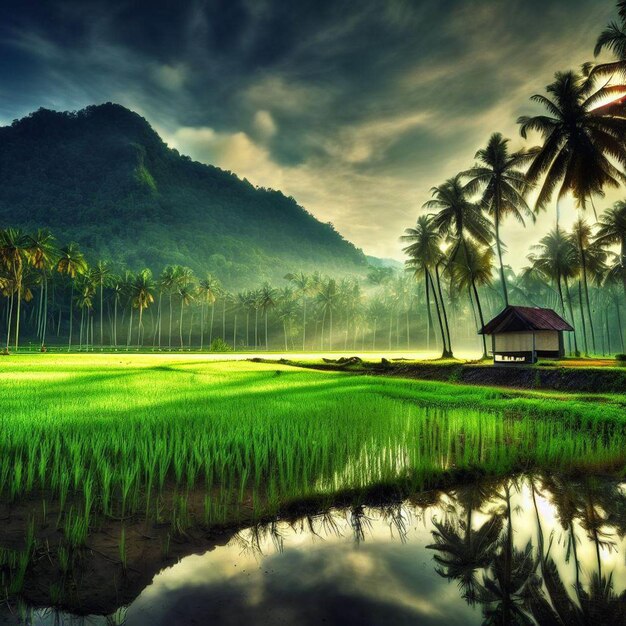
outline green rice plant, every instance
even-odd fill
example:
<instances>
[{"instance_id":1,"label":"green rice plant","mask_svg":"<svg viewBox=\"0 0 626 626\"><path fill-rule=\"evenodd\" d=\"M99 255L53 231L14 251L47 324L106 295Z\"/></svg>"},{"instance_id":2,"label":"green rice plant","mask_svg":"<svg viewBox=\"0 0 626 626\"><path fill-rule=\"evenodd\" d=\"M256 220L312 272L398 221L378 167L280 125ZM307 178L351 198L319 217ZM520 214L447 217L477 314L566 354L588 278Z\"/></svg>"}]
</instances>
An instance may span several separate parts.
<instances>
[{"instance_id":1,"label":"green rice plant","mask_svg":"<svg viewBox=\"0 0 626 626\"><path fill-rule=\"evenodd\" d=\"M39 358L20 355L10 362L9 370L0 381L0 392L7 406L0 452L0 498L16 500L38 487L61 509L59 519L71 545L82 545L98 514L124 518L140 514L158 521L174 520L177 530L192 522L175 490L199 491L206 525L274 514L291 503L311 497L332 498L333 494L383 485L415 489L435 485L451 473L475 472L499 475L531 467L577 472L591 469L622 472L626 466L626 399L620 396L583 397L495 389L304 370L280 366L245 363L212 363L143 356L127 365L105 355L71 355Z\"/></svg>"},{"instance_id":2,"label":"green rice plant","mask_svg":"<svg viewBox=\"0 0 626 626\"><path fill-rule=\"evenodd\" d=\"M64 534L69 544L70 548L76 548L84 546L87 539L89 527L87 518L83 513L82 515L78 512L72 506L66 516L63 528Z\"/></svg>"},{"instance_id":3,"label":"green rice plant","mask_svg":"<svg viewBox=\"0 0 626 626\"><path fill-rule=\"evenodd\" d=\"M59 561L59 566L63 574L65 575L69 572L70 564L70 553L65 545L60 545L57 552L58 557Z\"/></svg>"}]
</instances>

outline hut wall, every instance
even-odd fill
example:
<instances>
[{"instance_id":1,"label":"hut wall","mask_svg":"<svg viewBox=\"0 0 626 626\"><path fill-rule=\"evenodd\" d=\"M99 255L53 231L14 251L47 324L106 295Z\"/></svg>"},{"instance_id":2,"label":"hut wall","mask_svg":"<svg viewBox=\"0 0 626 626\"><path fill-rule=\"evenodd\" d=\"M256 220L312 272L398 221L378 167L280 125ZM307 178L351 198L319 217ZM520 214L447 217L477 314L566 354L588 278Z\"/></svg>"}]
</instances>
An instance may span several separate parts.
<instances>
[{"instance_id":1,"label":"hut wall","mask_svg":"<svg viewBox=\"0 0 626 626\"><path fill-rule=\"evenodd\" d=\"M536 351L559 351L559 331L540 331L535 333L536 337Z\"/></svg>"},{"instance_id":2,"label":"hut wall","mask_svg":"<svg viewBox=\"0 0 626 626\"><path fill-rule=\"evenodd\" d=\"M494 352L530 352L533 348L533 332L513 332L511 333L496 334ZM559 335L558 331L535 331L535 348L538 352L543 351L559 351Z\"/></svg>"}]
</instances>

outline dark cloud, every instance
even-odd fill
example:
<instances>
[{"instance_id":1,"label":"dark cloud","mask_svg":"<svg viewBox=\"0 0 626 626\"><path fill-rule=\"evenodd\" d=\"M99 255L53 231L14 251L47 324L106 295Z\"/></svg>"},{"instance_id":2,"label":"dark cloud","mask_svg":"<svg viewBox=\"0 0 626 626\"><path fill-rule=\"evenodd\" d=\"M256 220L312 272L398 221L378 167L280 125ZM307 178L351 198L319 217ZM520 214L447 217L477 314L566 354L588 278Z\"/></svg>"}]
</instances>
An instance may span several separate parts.
<instances>
[{"instance_id":1,"label":"dark cloud","mask_svg":"<svg viewBox=\"0 0 626 626\"><path fill-rule=\"evenodd\" d=\"M276 0L195 0L178 2L85 0L22 2L5 0L0 8L0 121L5 123L41 106L75 110L93 102L117 101L144 114L169 141L196 158L210 158L260 184L285 188L324 220L331 220L350 238L374 253L398 256L397 234L413 220L430 187L468 165L477 149L495 129L516 137L515 117L530 108L527 97L543 88L556 70L576 66L591 56L595 36L615 11L612 1L584 0L424 0L364 0L360 2L308 0L290 4ZM374 232L371 226L382 210L385 222Z\"/></svg>"}]
</instances>

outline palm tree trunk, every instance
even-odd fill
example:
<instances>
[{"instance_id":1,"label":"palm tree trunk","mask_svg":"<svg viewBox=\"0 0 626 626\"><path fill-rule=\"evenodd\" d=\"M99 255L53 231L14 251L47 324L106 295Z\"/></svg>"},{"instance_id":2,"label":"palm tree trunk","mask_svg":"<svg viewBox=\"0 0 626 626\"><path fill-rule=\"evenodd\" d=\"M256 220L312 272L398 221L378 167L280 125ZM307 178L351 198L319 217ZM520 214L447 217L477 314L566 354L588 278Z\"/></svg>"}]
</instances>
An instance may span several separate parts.
<instances>
[{"instance_id":1,"label":"palm tree trunk","mask_svg":"<svg viewBox=\"0 0 626 626\"><path fill-rule=\"evenodd\" d=\"M236 350L236 340L237 320L237 313L235 313L234 318L233 337L233 350Z\"/></svg>"},{"instance_id":2,"label":"palm tree trunk","mask_svg":"<svg viewBox=\"0 0 626 626\"><path fill-rule=\"evenodd\" d=\"M47 329L48 305L48 281L47 277L44 272L44 287L45 293L44 298L43 317L42 324L41 343L42 347L45 346L45 342Z\"/></svg>"},{"instance_id":3,"label":"palm tree trunk","mask_svg":"<svg viewBox=\"0 0 626 626\"><path fill-rule=\"evenodd\" d=\"M611 341L610 332L609 318L608 311L608 307L606 307L605 310L605 320L606 328L607 340L608 354L611 355L612 353Z\"/></svg>"},{"instance_id":4,"label":"palm tree trunk","mask_svg":"<svg viewBox=\"0 0 626 626\"><path fill-rule=\"evenodd\" d=\"M471 308L474 320L475 325L477 330L480 330L480 328L476 311L474 303L474 299L472 293L471 287L468 285L467 287L470 304L470 308Z\"/></svg>"},{"instance_id":5,"label":"palm tree trunk","mask_svg":"<svg viewBox=\"0 0 626 626\"><path fill-rule=\"evenodd\" d=\"M225 342L226 340L226 329L225 331L226 323L226 298L223 299L222 322L222 337Z\"/></svg>"},{"instance_id":6,"label":"palm tree trunk","mask_svg":"<svg viewBox=\"0 0 626 626\"><path fill-rule=\"evenodd\" d=\"M115 348L117 348L117 330L118 308L118 299L117 294L114 301L114 321L113 336L113 340Z\"/></svg>"},{"instance_id":7,"label":"palm tree trunk","mask_svg":"<svg viewBox=\"0 0 626 626\"><path fill-rule=\"evenodd\" d=\"M476 285L474 280L472 280L472 286L475 298L478 311L481 328L482 329L485 324L482 309L478 292ZM483 358L486 359L487 357L487 350L486 337L484 333L481 335L483 346Z\"/></svg>"},{"instance_id":8,"label":"palm tree trunk","mask_svg":"<svg viewBox=\"0 0 626 626\"><path fill-rule=\"evenodd\" d=\"M250 315L249 310L246 310L246 348L249 348L249 317Z\"/></svg>"},{"instance_id":9,"label":"palm tree trunk","mask_svg":"<svg viewBox=\"0 0 626 626\"><path fill-rule=\"evenodd\" d=\"M410 325L409 312L409 308L407 308L406 313L406 328L407 346L407 350L411 349L410 348ZM355 343L356 345L356 341L355 339Z\"/></svg>"},{"instance_id":10,"label":"palm tree trunk","mask_svg":"<svg viewBox=\"0 0 626 626\"><path fill-rule=\"evenodd\" d=\"M37 317L37 336L41 339L42 334L43 316L43 310L44 288L44 282L45 272L42 272L42 281L39 292L39 299Z\"/></svg>"},{"instance_id":11,"label":"palm tree trunk","mask_svg":"<svg viewBox=\"0 0 626 626\"><path fill-rule=\"evenodd\" d=\"M130 309L129 323L127 337L127 351L130 346L131 345L133 320L133 312L132 303Z\"/></svg>"},{"instance_id":12,"label":"palm tree trunk","mask_svg":"<svg viewBox=\"0 0 626 626\"><path fill-rule=\"evenodd\" d=\"M621 315L620 308L620 304L618 298L614 296L614 303L616 310L616 316L617 320L620 339L622 353L624 353L626 349L622 327Z\"/></svg>"},{"instance_id":13,"label":"palm tree trunk","mask_svg":"<svg viewBox=\"0 0 626 626\"><path fill-rule=\"evenodd\" d=\"M216 303L212 302L211 307L211 319L210 323L209 340L209 348L211 345L213 340L212 339L214 320L215 304Z\"/></svg>"},{"instance_id":14,"label":"palm tree trunk","mask_svg":"<svg viewBox=\"0 0 626 626\"><path fill-rule=\"evenodd\" d=\"M567 316L565 310L565 306L563 294L562 290L561 279L558 274L556 278L558 292L562 315L565 319ZM570 333L568 333L568 339L569 351L571 354L571 340ZM558 202L557 205L558 207Z\"/></svg>"},{"instance_id":15,"label":"palm tree trunk","mask_svg":"<svg viewBox=\"0 0 626 626\"><path fill-rule=\"evenodd\" d=\"M183 324L184 302L184 298L181 297L181 307L180 312L179 329L180 347L182 351L184 347L183 338Z\"/></svg>"},{"instance_id":16,"label":"palm tree trunk","mask_svg":"<svg viewBox=\"0 0 626 626\"><path fill-rule=\"evenodd\" d=\"M170 292L169 297L169 326L168 347L171 352L172 344L172 328L173 308L172 295Z\"/></svg>"},{"instance_id":17,"label":"palm tree trunk","mask_svg":"<svg viewBox=\"0 0 626 626\"><path fill-rule=\"evenodd\" d=\"M69 315L70 319L69 328L68 353L71 349L72 338L73 322L73 300L74 284L71 278L71 287L70 302Z\"/></svg>"},{"instance_id":18,"label":"palm tree trunk","mask_svg":"<svg viewBox=\"0 0 626 626\"><path fill-rule=\"evenodd\" d=\"M268 334L268 310L266 307L265 314L265 339L266 351L269 351Z\"/></svg>"},{"instance_id":19,"label":"palm tree trunk","mask_svg":"<svg viewBox=\"0 0 626 626\"><path fill-rule=\"evenodd\" d=\"M157 313L157 327L158 344L159 351L161 348L161 320L163 316L163 305L162 307L163 299L163 292L159 290L159 307Z\"/></svg>"},{"instance_id":20,"label":"palm tree trunk","mask_svg":"<svg viewBox=\"0 0 626 626\"><path fill-rule=\"evenodd\" d=\"M83 338L84 316L84 308L81 308L81 318L79 328L79 351L82 351L83 343Z\"/></svg>"},{"instance_id":21,"label":"palm tree trunk","mask_svg":"<svg viewBox=\"0 0 626 626\"><path fill-rule=\"evenodd\" d=\"M202 301L201 306L201 322L200 343L200 351L203 351L204 328L205 306L205 303L206 302Z\"/></svg>"},{"instance_id":22,"label":"palm tree trunk","mask_svg":"<svg viewBox=\"0 0 626 626\"><path fill-rule=\"evenodd\" d=\"M101 277L100 284L100 339L100 345L102 349L103 343L103 281Z\"/></svg>"},{"instance_id":23,"label":"palm tree trunk","mask_svg":"<svg viewBox=\"0 0 626 626\"><path fill-rule=\"evenodd\" d=\"M427 279L430 283L430 286L432 290L433 296L435 303L436 311L443 345L442 354L441 358L446 358L448 351L444 327L439 302L437 297L436 290L433 279L431 275L429 270L426 270L427 274Z\"/></svg>"},{"instance_id":24,"label":"palm tree trunk","mask_svg":"<svg viewBox=\"0 0 626 626\"><path fill-rule=\"evenodd\" d=\"M564 277L564 281L568 303L568 308L570 313L570 317L572 321L572 325L574 325L574 319L572 301L571 295L567 279L568 278ZM573 333L574 344L574 348L576 356L579 356L579 351L578 349L576 332L575 329Z\"/></svg>"},{"instance_id":25,"label":"palm tree trunk","mask_svg":"<svg viewBox=\"0 0 626 626\"><path fill-rule=\"evenodd\" d=\"M427 311L426 339L426 347L429 352L430 349L430 336L432 329L434 332L430 300L430 294L429 283L427 275L427 270L424 266L424 275L425 294L426 298L425 299Z\"/></svg>"},{"instance_id":26,"label":"palm tree trunk","mask_svg":"<svg viewBox=\"0 0 626 626\"><path fill-rule=\"evenodd\" d=\"M256 307L255 310L255 330L254 334L255 340L255 347L254 345L255 352L258 348L258 307Z\"/></svg>"},{"instance_id":27,"label":"palm tree trunk","mask_svg":"<svg viewBox=\"0 0 626 626\"><path fill-rule=\"evenodd\" d=\"M582 287L580 279L578 282L578 295L580 311L582 321L583 333L584 344L585 350L585 355L589 356L586 325L583 303L582 292ZM589 313L590 315L590 309L588 309ZM594 347L594 353L595 351L595 345Z\"/></svg>"},{"instance_id":28,"label":"palm tree trunk","mask_svg":"<svg viewBox=\"0 0 626 626\"><path fill-rule=\"evenodd\" d=\"M374 352L376 345L377 323L377 318L374 318L373 338L372 343L372 349Z\"/></svg>"},{"instance_id":29,"label":"palm tree trunk","mask_svg":"<svg viewBox=\"0 0 626 626\"><path fill-rule=\"evenodd\" d=\"M306 297L307 296L303 295L303 337L302 348L303 352L305 351L306 335Z\"/></svg>"},{"instance_id":30,"label":"palm tree trunk","mask_svg":"<svg viewBox=\"0 0 626 626\"><path fill-rule=\"evenodd\" d=\"M6 348L8 352L10 344L10 338L11 328L13 313L14 293L12 291L10 299L10 304L8 309L7 332Z\"/></svg>"},{"instance_id":31,"label":"palm tree trunk","mask_svg":"<svg viewBox=\"0 0 626 626\"><path fill-rule=\"evenodd\" d=\"M449 327L446 309L442 291L440 277L438 268L439 264L435 265L435 273L438 291L440 300L447 339L447 356L452 359L453 355L451 344L451 340Z\"/></svg>"},{"instance_id":32,"label":"palm tree trunk","mask_svg":"<svg viewBox=\"0 0 626 626\"><path fill-rule=\"evenodd\" d=\"M333 347L332 341L333 339L333 321L332 308L330 308L329 311L329 349L332 353Z\"/></svg>"},{"instance_id":33,"label":"palm tree trunk","mask_svg":"<svg viewBox=\"0 0 626 626\"><path fill-rule=\"evenodd\" d=\"M16 319L15 342L15 349L17 352L19 345L20 322L21 312L21 303L22 285L21 276L18 281L17 302Z\"/></svg>"},{"instance_id":34,"label":"palm tree trunk","mask_svg":"<svg viewBox=\"0 0 626 626\"><path fill-rule=\"evenodd\" d=\"M508 289L505 277L501 245L500 232L499 230L500 226L500 219L499 200L497 204L494 217L495 227L495 235L496 245L499 262L500 276L505 307L509 306Z\"/></svg>"},{"instance_id":35,"label":"palm tree trunk","mask_svg":"<svg viewBox=\"0 0 626 626\"><path fill-rule=\"evenodd\" d=\"M143 306L139 306L139 310L138 333L137 337L138 341L138 347L142 347L143 345L143 322L142 318L143 314Z\"/></svg>"}]
</instances>

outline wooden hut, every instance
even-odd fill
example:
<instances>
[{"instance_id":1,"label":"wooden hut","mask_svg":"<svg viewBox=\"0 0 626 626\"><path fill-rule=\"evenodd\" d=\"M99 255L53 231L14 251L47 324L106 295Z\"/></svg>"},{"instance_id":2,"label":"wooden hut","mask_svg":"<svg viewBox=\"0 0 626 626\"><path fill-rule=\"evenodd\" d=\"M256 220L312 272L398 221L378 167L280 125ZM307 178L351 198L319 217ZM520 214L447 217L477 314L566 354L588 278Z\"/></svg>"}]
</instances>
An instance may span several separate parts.
<instances>
[{"instance_id":1,"label":"wooden hut","mask_svg":"<svg viewBox=\"0 0 626 626\"><path fill-rule=\"evenodd\" d=\"M555 359L564 357L564 346L563 333L575 330L572 326L551 309L531 307L507 306L504 310L482 328L478 333L491 336L492 350L495 364L512 364L535 363L538 358Z\"/></svg>"}]
</instances>

